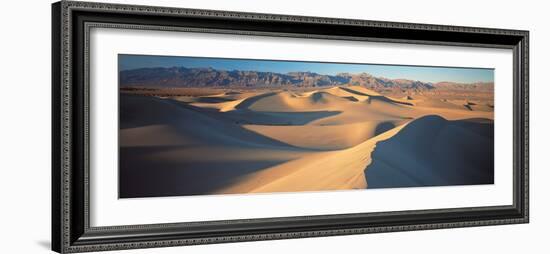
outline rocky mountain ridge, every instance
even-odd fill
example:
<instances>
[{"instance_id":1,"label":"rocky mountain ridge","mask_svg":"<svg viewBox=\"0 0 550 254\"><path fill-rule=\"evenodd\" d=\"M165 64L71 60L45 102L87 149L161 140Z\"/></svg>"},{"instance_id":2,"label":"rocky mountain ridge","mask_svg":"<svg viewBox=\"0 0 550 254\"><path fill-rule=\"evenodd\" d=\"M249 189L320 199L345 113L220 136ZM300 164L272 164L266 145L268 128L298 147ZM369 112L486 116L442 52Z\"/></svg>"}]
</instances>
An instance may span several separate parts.
<instances>
[{"instance_id":1,"label":"rocky mountain ridge","mask_svg":"<svg viewBox=\"0 0 550 254\"><path fill-rule=\"evenodd\" d=\"M367 73L349 74L351 73L341 73L334 75L327 75L310 72L290 72L285 74L281 73L253 71L227 70L220 70L211 68L161 67L155 68L144 68L120 71L119 79L121 87L130 87L134 86L149 87L262 87L292 86L301 87L317 87L343 85L358 85L378 90L383 89L410 89L422 91L436 88L447 89L493 89L493 83L483 83L479 82L471 84L467 84L452 82L444 82L434 83L403 79L390 79L382 77L376 77Z\"/></svg>"}]
</instances>

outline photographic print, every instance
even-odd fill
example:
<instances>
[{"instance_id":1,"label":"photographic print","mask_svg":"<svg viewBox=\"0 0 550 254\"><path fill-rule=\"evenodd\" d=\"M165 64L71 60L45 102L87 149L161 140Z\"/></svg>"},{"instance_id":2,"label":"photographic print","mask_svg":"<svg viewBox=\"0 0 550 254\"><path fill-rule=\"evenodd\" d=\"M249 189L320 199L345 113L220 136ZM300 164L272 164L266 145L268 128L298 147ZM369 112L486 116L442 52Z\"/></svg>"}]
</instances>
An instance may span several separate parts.
<instances>
[{"instance_id":1,"label":"photographic print","mask_svg":"<svg viewBox=\"0 0 550 254\"><path fill-rule=\"evenodd\" d=\"M52 4L52 76L51 201L51 248L58 253L89 252L311 237L529 223L529 31L522 30L300 16L74 1L62 1Z\"/></svg>"},{"instance_id":2,"label":"photographic print","mask_svg":"<svg viewBox=\"0 0 550 254\"><path fill-rule=\"evenodd\" d=\"M119 198L159 197L172 196L350 190L410 187L494 184L494 70L486 68L319 62L174 56L136 55L119 54L118 58L119 80Z\"/></svg>"}]
</instances>

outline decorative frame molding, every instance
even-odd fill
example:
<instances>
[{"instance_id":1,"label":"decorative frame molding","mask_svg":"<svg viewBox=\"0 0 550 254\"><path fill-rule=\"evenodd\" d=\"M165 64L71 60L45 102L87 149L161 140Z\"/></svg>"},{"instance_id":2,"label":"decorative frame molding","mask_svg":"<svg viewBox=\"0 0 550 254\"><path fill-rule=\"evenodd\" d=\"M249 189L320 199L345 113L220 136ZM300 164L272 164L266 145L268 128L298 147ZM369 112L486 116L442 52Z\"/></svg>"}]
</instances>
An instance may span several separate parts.
<instances>
[{"instance_id":1,"label":"decorative frame molding","mask_svg":"<svg viewBox=\"0 0 550 254\"><path fill-rule=\"evenodd\" d=\"M524 223L529 221L529 58L529 31L405 23L343 19L219 11L131 5L62 1L52 4L52 250L62 253L67 253L201 244L357 234L462 227ZM88 113L89 65L89 30L93 27L223 33L269 36L371 41L416 44L460 46L513 49L514 60L514 201L512 206L477 207L333 215L307 216L259 219L103 227L89 227Z\"/></svg>"}]
</instances>

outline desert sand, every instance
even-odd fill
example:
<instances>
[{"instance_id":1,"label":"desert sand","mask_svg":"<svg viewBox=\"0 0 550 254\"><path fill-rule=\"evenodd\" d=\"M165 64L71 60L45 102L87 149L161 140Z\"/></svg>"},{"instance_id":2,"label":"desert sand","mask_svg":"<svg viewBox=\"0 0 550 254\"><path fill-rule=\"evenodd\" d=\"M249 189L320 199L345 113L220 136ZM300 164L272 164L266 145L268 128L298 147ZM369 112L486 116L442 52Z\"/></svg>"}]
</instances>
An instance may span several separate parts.
<instances>
[{"instance_id":1,"label":"desert sand","mask_svg":"<svg viewBox=\"0 0 550 254\"><path fill-rule=\"evenodd\" d=\"M179 90L177 94L168 92L149 94L126 92L120 94L120 198L135 197L216 194L314 191L361 189L372 188L481 184L490 184L493 180L493 102L490 96L468 97L450 94L383 94L358 86L336 86L309 90L261 89L211 89L205 94L196 93L188 94Z\"/></svg>"}]
</instances>

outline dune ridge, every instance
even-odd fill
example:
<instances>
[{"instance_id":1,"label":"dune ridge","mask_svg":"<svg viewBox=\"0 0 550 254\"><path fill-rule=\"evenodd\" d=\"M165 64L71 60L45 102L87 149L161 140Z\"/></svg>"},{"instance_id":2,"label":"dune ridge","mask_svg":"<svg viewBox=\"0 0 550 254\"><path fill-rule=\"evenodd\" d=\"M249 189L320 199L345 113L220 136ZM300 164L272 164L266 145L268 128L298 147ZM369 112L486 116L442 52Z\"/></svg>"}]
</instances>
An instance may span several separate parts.
<instances>
[{"instance_id":1,"label":"dune ridge","mask_svg":"<svg viewBox=\"0 0 550 254\"><path fill-rule=\"evenodd\" d=\"M371 159L370 155L378 142L390 138L402 129L406 125L402 125L374 137L354 147L339 151L335 151L311 154L273 167L248 176L242 179L238 184L220 190L216 193L250 193L277 192L282 190L290 192L303 191L337 190L354 189L363 189L367 187L367 183L364 173L364 168L371 163Z\"/></svg>"},{"instance_id":2,"label":"dune ridge","mask_svg":"<svg viewBox=\"0 0 550 254\"><path fill-rule=\"evenodd\" d=\"M481 184L493 184L493 166L494 168L492 143L493 123L484 119L470 119L450 121L435 115L431 115L414 120L391 139L379 143L372 155L373 163L367 166L366 171L367 180L371 182L370 188L406 187L421 186L456 185ZM395 160L395 154L400 154L399 160Z\"/></svg>"}]
</instances>

